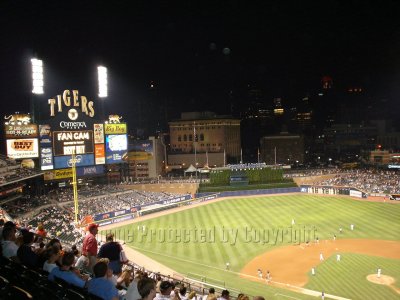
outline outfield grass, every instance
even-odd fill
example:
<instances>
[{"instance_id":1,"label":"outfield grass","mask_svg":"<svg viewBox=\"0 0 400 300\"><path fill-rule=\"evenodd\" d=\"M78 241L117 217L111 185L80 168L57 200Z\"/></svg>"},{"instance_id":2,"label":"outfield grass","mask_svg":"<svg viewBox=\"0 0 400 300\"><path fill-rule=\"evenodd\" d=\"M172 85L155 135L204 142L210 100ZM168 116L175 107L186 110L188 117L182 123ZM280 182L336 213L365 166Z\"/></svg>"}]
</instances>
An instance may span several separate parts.
<instances>
[{"instance_id":1,"label":"outfield grass","mask_svg":"<svg viewBox=\"0 0 400 300\"><path fill-rule=\"evenodd\" d=\"M397 260L379 257L356 254L345 254L338 263L333 255L318 268L315 276L309 275L310 280L306 286L309 289L321 291L323 290L328 293L342 296L353 299L399 299L399 295L394 291L386 286L381 285L370 282L365 279L369 274L376 274L378 266L382 268L384 274L391 276L397 279L396 287L399 287L400 262Z\"/></svg>"},{"instance_id":2,"label":"outfield grass","mask_svg":"<svg viewBox=\"0 0 400 300\"><path fill-rule=\"evenodd\" d=\"M271 241L264 243L257 243L250 239L246 232L254 232L254 228L270 230L289 227L293 218L300 224L316 228L319 239L330 239L341 225L344 229L343 237L373 239L400 240L400 205L357 201L347 198L293 194L293 195L231 199L206 205L119 228L124 232L131 231L134 235L134 239L129 245L154 259L183 274L198 274L237 290L253 295L260 294L269 299L287 299L287 296L303 299L315 299L315 297L309 297L285 290L269 287L263 284L246 280L233 272L238 272L254 257L275 247L289 245L289 237L276 245ZM370 284L362 277L363 268L376 269L377 257L353 255L346 258L341 266L343 273L350 278L341 282L334 276L319 276L313 278L306 287L320 291L324 290L340 296L350 295L354 299L395 299L389 287L380 287L374 284ZM399 282L400 278L399 260L387 260L387 266L397 265L390 269L392 276ZM328 260L318 267L318 276L322 272L330 272L329 268L333 268L332 262ZM386 290L384 298L371 297L379 290ZM232 273L224 270L226 261L230 261ZM145 225L147 236L136 228ZM355 224L356 230L352 231L348 229L350 224ZM357 274L362 274L351 278L351 273ZM234 237L237 231L236 241Z\"/></svg>"}]
</instances>

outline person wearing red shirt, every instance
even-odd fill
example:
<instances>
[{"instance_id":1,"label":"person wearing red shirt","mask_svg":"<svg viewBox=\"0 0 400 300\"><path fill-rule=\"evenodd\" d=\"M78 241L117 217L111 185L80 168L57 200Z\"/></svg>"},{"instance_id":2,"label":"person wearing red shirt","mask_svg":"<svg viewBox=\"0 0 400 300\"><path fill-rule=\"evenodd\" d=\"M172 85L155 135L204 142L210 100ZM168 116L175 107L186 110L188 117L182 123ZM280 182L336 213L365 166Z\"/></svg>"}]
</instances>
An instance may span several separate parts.
<instances>
[{"instance_id":1,"label":"person wearing red shirt","mask_svg":"<svg viewBox=\"0 0 400 300\"><path fill-rule=\"evenodd\" d=\"M90 224L88 228L88 232L84 239L82 249L82 255L88 257L89 263L88 269L92 274L93 270L93 266L96 264L97 260L97 244L96 235L98 232L98 225L93 223L91 224Z\"/></svg>"},{"instance_id":2,"label":"person wearing red shirt","mask_svg":"<svg viewBox=\"0 0 400 300\"><path fill-rule=\"evenodd\" d=\"M45 236L46 238L47 233L44 228L43 224L41 223L39 223L37 229L36 234L39 235L44 238Z\"/></svg>"}]
</instances>

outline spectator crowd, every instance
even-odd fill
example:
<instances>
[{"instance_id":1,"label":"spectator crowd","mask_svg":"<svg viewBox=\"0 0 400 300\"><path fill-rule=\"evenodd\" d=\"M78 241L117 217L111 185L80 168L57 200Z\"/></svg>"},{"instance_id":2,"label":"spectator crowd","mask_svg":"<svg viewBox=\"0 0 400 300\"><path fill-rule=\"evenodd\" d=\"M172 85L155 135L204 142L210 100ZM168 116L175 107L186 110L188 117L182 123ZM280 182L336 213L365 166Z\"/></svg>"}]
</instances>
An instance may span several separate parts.
<instances>
[{"instance_id":1,"label":"spectator crowd","mask_svg":"<svg viewBox=\"0 0 400 300\"><path fill-rule=\"evenodd\" d=\"M75 299L136 300L140 299L153 300L188 300L228 300L233 298L228 290L223 290L218 294L213 287L207 290L200 286L181 279L174 279L169 276L147 270L128 260L124 254L124 250L119 242L115 241L112 233L107 234L105 243L100 245L97 240L98 225L90 224L82 245L78 247L64 244L57 238L47 239L41 223L38 224L37 228L20 226L13 222L0 219L0 278L2 282L0 297L15 299L47 299ZM248 296L241 294L236 298L240 300L249 300ZM253 300L265 300L262 296L257 296Z\"/></svg>"}]
</instances>

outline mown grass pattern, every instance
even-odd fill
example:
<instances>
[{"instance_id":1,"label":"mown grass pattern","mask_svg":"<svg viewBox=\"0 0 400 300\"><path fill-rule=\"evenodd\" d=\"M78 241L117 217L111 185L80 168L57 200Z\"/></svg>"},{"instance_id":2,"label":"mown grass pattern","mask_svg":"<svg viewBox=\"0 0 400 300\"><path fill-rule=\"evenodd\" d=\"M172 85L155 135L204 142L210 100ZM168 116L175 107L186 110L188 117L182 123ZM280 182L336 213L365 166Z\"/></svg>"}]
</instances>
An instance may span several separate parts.
<instances>
[{"instance_id":1,"label":"mown grass pattern","mask_svg":"<svg viewBox=\"0 0 400 300\"><path fill-rule=\"evenodd\" d=\"M291 220L295 219L297 225L315 226L319 240L332 239L333 234L337 234L338 238L356 238L394 240L400 240L400 205L356 201L348 198L294 194L292 195L230 199L183 211L127 226L121 227L120 231L130 231L134 233L134 240L129 245L160 262L183 274L199 274L225 283L228 287L243 291L252 295L261 294L270 299L288 299L278 293L300 299L316 299L289 291L268 286L264 283L251 282L232 272L240 272L244 265L256 256L275 247L289 245L288 241L279 244L246 242L245 228L263 229L284 228L291 226ZM313 277L306 287L309 288L355 299L396 299L390 288L366 282L364 274L366 269L375 270L378 263L382 263L382 268L387 269L398 282L400 278L399 260L381 260L375 257L349 254L344 257L342 264L338 265L329 259L318 267L318 276ZM209 229L216 227L215 242L182 242L161 242L156 239L144 241L140 232L143 224L147 231L162 229L182 230ZM222 228L238 230L238 239L235 244L222 242ZM225 264L229 260L231 272L225 271ZM355 224L355 231L350 231L350 224ZM339 236L339 227L343 227L343 234ZM384 298L376 297L384 294Z\"/></svg>"}]
</instances>

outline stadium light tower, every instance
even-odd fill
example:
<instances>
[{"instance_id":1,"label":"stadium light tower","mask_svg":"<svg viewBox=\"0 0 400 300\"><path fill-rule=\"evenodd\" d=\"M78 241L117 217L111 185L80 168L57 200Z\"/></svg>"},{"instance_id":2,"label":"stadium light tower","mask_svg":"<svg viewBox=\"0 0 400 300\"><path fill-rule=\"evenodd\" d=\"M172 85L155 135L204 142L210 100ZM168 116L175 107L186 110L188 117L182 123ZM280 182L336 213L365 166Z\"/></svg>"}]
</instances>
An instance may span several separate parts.
<instances>
[{"instance_id":1,"label":"stadium light tower","mask_svg":"<svg viewBox=\"0 0 400 300\"><path fill-rule=\"evenodd\" d=\"M107 72L107 68L103 66L99 66L97 67L98 71L98 84L99 92L98 94L99 98L106 98L108 95L108 85Z\"/></svg>"},{"instance_id":2,"label":"stadium light tower","mask_svg":"<svg viewBox=\"0 0 400 300\"><path fill-rule=\"evenodd\" d=\"M108 97L108 81L107 68L103 66L99 66L97 67L98 73L98 97L103 99L104 100L104 98ZM101 103L102 119L104 119L106 114L105 113L104 102L105 101L101 101Z\"/></svg>"},{"instance_id":3,"label":"stadium light tower","mask_svg":"<svg viewBox=\"0 0 400 300\"><path fill-rule=\"evenodd\" d=\"M32 84L33 88L32 93L35 94L44 94L44 84L43 65L43 61L35 58L31 58L32 70Z\"/></svg>"},{"instance_id":4,"label":"stadium light tower","mask_svg":"<svg viewBox=\"0 0 400 300\"><path fill-rule=\"evenodd\" d=\"M39 101L38 96L44 94L44 82L43 65L43 61L39 59L35 58L31 58L32 80L32 92L30 104L30 108L32 117L32 122L36 122L36 119L39 119L40 109L39 111L38 106L36 102Z\"/></svg>"}]
</instances>

